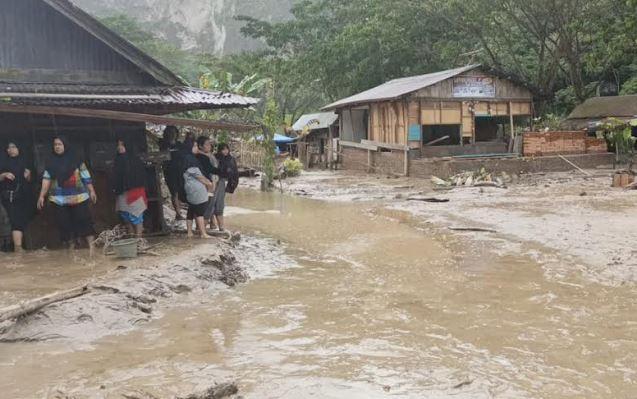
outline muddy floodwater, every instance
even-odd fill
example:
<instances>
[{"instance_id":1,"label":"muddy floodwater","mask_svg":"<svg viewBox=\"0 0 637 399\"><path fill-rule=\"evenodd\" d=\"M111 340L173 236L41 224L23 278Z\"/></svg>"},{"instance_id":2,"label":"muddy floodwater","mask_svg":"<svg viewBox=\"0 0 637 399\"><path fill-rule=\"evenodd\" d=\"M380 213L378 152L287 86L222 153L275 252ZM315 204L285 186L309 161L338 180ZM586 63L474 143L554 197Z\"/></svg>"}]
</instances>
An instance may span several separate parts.
<instances>
[{"instance_id":1,"label":"muddy floodwater","mask_svg":"<svg viewBox=\"0 0 637 399\"><path fill-rule=\"evenodd\" d=\"M575 273L553 276L533 257L500 250L471 236L445 233L407 213L388 209L380 202L328 202L243 190L231 199L230 227L250 236L279 240L286 254L274 268L243 285L182 299L157 318L126 333L107 336L81 346L68 339L0 344L0 385L3 398L53 398L59 391L78 398L121 398L124 393L140 390L165 399L225 381L236 380L245 398L629 398L637 394L637 292L632 284L616 286L600 285ZM37 262L2 257L2 267L28 274L24 262L37 270L46 266ZM5 272L0 291L8 284L28 286L28 278ZM45 293L69 283L53 277L47 287L37 287ZM78 276L88 272L75 264ZM59 256L51 253L31 257Z\"/></svg>"}]
</instances>

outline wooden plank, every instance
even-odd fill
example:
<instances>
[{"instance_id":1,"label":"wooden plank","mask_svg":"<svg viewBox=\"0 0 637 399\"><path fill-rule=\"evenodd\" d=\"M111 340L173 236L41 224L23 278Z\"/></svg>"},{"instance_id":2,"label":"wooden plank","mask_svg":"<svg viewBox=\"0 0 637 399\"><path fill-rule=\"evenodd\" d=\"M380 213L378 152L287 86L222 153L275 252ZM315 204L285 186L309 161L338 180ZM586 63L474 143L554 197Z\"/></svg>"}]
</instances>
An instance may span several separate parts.
<instances>
[{"instance_id":1,"label":"wooden plank","mask_svg":"<svg viewBox=\"0 0 637 399\"><path fill-rule=\"evenodd\" d=\"M408 146L401 144L389 143L385 143L368 140L362 140L361 143L370 147L373 147L390 149L402 151L408 150L409 148Z\"/></svg>"},{"instance_id":2,"label":"wooden plank","mask_svg":"<svg viewBox=\"0 0 637 399\"><path fill-rule=\"evenodd\" d=\"M245 132L256 131L261 129L260 125L199 120L135 113L118 111L88 109L61 107L37 106L29 106L0 104L0 112L37 114L46 115L55 115L104 119L137 122L150 123L161 125L187 126L215 130L227 130L233 132Z\"/></svg>"},{"instance_id":3,"label":"wooden plank","mask_svg":"<svg viewBox=\"0 0 637 399\"><path fill-rule=\"evenodd\" d=\"M378 151L378 147L373 145L366 144L353 142L345 141L339 141L339 142L341 146L346 147L357 148L372 151Z\"/></svg>"}]
</instances>

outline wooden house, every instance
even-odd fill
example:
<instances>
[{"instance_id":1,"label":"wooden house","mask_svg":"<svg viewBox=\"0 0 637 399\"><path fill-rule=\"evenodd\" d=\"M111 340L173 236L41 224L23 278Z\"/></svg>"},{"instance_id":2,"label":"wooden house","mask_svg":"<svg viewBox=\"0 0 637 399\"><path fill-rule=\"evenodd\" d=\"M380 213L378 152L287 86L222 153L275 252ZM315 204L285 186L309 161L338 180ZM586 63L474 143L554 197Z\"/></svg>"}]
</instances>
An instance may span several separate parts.
<instances>
[{"instance_id":1,"label":"wooden house","mask_svg":"<svg viewBox=\"0 0 637 399\"><path fill-rule=\"evenodd\" d=\"M32 168L40 174L51 151L51 142L54 135L63 134L69 138L75 150L83 156L94 176L99 202L93 208L97 229L110 228L117 222L114 212L114 198L109 181L109 162L115 156L115 138L122 137L132 143L143 153L148 149L146 124L193 126L209 129L219 128L234 131L251 130L255 126L188 120L164 115L191 110L246 107L256 104L257 100L227 93L208 91L188 87L178 76L67 0L2 0L0 16L0 144L10 140L17 141ZM163 230L163 204L156 164L148 170L148 187L150 202L146 227L149 232ZM56 245L56 234L50 234L52 219L46 210L37 217L26 235L31 246Z\"/></svg>"},{"instance_id":2,"label":"wooden house","mask_svg":"<svg viewBox=\"0 0 637 399\"><path fill-rule=\"evenodd\" d=\"M332 110L339 115L340 140L343 145L369 145L409 151L427 157L507 152L516 130L515 126L519 124L528 126L533 115L532 94L524 87L487 71L478 64L424 75L396 79L371 89L325 106L323 110Z\"/></svg>"},{"instance_id":3,"label":"wooden house","mask_svg":"<svg viewBox=\"0 0 637 399\"><path fill-rule=\"evenodd\" d=\"M303 162L306 168L310 168L318 165L327 166L331 158L330 151L334 139L339 137L338 124L338 115L332 112L304 114L292 125L292 130L298 135L299 139L297 143L299 159Z\"/></svg>"}]
</instances>

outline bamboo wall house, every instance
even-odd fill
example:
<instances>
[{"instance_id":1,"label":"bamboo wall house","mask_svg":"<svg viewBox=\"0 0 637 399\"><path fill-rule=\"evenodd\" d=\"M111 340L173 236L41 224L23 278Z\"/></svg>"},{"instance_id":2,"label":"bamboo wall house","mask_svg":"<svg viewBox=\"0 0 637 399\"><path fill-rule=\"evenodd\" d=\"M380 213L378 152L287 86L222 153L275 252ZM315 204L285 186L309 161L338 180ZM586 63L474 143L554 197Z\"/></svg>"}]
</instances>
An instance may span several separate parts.
<instances>
[{"instance_id":1,"label":"bamboo wall house","mask_svg":"<svg viewBox=\"0 0 637 399\"><path fill-rule=\"evenodd\" d=\"M98 229L109 228L114 224L114 199L108 179L109 161L114 158L116 138L121 137L133 143L142 153L148 150L146 123L188 125L209 129L221 128L233 131L252 130L255 126L179 119L164 115L183 111L251 106L259 100L226 93L202 90L189 87L176 75L67 0L2 0L0 16L0 132L0 144L12 139L18 143L33 169L41 175L45 159L50 155L52 136L63 133L70 139L74 147L84 158L93 174L99 200L97 206L93 208ZM157 164L163 157L146 155L149 161L148 178L149 206L148 231L163 230L163 202L160 190ZM48 232L52 222L45 209L44 215L37 217L28 234L32 246L55 245Z\"/></svg>"}]
</instances>

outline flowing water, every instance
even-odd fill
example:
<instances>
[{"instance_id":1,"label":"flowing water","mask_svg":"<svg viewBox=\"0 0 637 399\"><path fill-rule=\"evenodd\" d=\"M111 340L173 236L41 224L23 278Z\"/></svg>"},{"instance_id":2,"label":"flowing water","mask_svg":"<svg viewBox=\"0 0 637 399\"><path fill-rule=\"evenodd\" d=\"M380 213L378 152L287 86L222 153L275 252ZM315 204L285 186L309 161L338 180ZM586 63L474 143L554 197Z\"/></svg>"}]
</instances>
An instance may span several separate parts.
<instances>
[{"instance_id":1,"label":"flowing water","mask_svg":"<svg viewBox=\"0 0 637 399\"><path fill-rule=\"evenodd\" d=\"M160 397L170 397L229 380L237 380L245 398L541 398L631 398L637 391L637 297L633 286L605 287L577 277L552 278L541 265L524 256L500 255L470 237L448 237L427 228L406 214L385 210L380 203L332 203L245 191L233 197L234 215L229 218L232 229L281 240L289 257L275 273L210 297L196 297L165 312L164 316L127 334L105 337L88 348L77 348L65 341L0 344L0 384L5 398L54 397L56 391L71 392L77 397L116 398L132 390L142 390Z\"/></svg>"}]
</instances>

